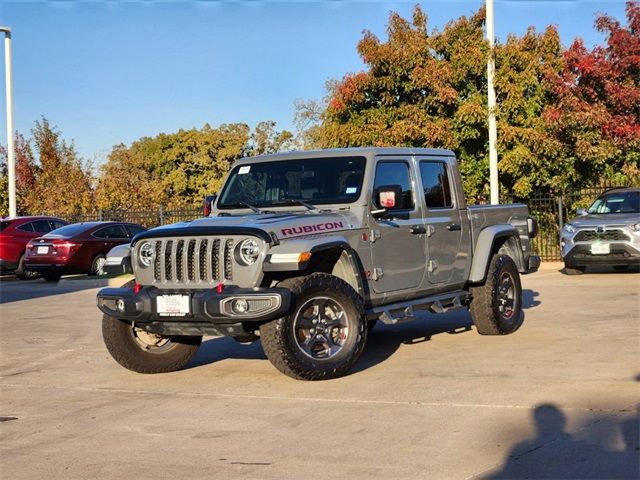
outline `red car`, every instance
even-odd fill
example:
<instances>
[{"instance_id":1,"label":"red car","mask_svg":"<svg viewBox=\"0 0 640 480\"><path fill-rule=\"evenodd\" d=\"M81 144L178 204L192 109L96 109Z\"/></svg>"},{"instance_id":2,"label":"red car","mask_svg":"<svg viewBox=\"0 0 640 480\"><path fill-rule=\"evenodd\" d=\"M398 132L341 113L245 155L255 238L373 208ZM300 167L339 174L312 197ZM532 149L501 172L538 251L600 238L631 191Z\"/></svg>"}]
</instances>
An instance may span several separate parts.
<instances>
[{"instance_id":1,"label":"red car","mask_svg":"<svg viewBox=\"0 0 640 480\"><path fill-rule=\"evenodd\" d=\"M26 217L7 218L0 220L0 270L10 272L14 272L18 278L23 279L35 278L37 274L25 271L24 266L24 259L25 249L28 242L33 239L58 228L65 226L69 223L56 217L36 216L24 216Z\"/></svg>"},{"instance_id":2,"label":"red car","mask_svg":"<svg viewBox=\"0 0 640 480\"><path fill-rule=\"evenodd\" d=\"M120 222L87 222L68 225L29 242L24 261L26 270L40 273L46 281L57 281L63 274L84 273L95 275L104 275L104 265L107 253L117 245L129 243L135 235L147 230L139 225Z\"/></svg>"}]
</instances>

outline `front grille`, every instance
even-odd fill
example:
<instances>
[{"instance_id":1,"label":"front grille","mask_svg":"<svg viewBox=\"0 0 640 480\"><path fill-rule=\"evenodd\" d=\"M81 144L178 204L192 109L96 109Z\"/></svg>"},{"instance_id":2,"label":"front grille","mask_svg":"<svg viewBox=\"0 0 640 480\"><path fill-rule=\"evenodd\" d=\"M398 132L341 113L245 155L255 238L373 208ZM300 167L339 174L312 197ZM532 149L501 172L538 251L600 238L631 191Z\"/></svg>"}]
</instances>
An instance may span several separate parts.
<instances>
[{"instance_id":1,"label":"front grille","mask_svg":"<svg viewBox=\"0 0 640 480\"><path fill-rule=\"evenodd\" d=\"M631 239L621 230L617 229L611 230L606 230L602 232L598 232L595 230L582 230L577 233L574 239L575 242L582 241L595 241L599 240L612 241L627 241Z\"/></svg>"},{"instance_id":2,"label":"front grille","mask_svg":"<svg viewBox=\"0 0 640 480\"><path fill-rule=\"evenodd\" d=\"M209 284L233 279L233 239L226 239L198 238L190 239L163 240L163 239L153 240L156 254L153 267L154 283L205 283Z\"/></svg>"}]
</instances>

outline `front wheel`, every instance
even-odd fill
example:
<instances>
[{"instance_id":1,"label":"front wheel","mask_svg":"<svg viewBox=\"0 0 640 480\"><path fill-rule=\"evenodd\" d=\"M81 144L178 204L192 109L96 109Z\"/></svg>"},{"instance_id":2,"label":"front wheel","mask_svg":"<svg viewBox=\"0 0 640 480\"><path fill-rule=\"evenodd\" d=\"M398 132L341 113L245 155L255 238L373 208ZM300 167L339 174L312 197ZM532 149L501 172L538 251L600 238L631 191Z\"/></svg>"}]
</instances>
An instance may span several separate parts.
<instances>
[{"instance_id":1,"label":"front wheel","mask_svg":"<svg viewBox=\"0 0 640 480\"><path fill-rule=\"evenodd\" d=\"M183 368L195 355L202 340L202 336L176 337L166 337L148 332L127 322L108 316L104 314L102 324L103 340L110 354L121 366L136 372L149 374L171 372Z\"/></svg>"},{"instance_id":2,"label":"front wheel","mask_svg":"<svg viewBox=\"0 0 640 480\"><path fill-rule=\"evenodd\" d=\"M293 300L290 314L262 325L260 329L260 337L265 354L274 366L283 373L295 379L308 380L323 380L342 376L355 364L361 355L365 345L367 336L367 327L362 299L350 285L337 277L324 273L313 273L308 276L288 279L277 285L291 290Z\"/></svg>"},{"instance_id":3,"label":"front wheel","mask_svg":"<svg viewBox=\"0 0 640 480\"><path fill-rule=\"evenodd\" d=\"M519 274L515 263L510 256L497 254L492 257L489 267L485 284L481 286L469 288L473 298L469 309L478 333L484 335L503 335L515 332L521 325L523 320L522 309L522 291Z\"/></svg>"}]
</instances>

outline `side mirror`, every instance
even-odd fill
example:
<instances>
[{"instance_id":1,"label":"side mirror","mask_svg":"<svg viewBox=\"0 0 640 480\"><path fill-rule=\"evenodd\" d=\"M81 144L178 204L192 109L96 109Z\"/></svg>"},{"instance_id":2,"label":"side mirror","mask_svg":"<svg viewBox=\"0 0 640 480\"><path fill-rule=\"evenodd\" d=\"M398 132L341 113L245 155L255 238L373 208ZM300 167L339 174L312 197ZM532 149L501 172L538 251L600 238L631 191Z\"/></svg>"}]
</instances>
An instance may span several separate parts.
<instances>
[{"instance_id":1,"label":"side mirror","mask_svg":"<svg viewBox=\"0 0 640 480\"><path fill-rule=\"evenodd\" d=\"M217 197L218 196L214 194L212 195L205 196L203 204L203 213L205 217L209 216L211 212L213 205L214 204Z\"/></svg>"},{"instance_id":2,"label":"side mirror","mask_svg":"<svg viewBox=\"0 0 640 480\"><path fill-rule=\"evenodd\" d=\"M388 211L401 208L402 188L400 185L385 185L378 187L374 190L373 201L376 209L371 212L374 217L377 218L384 216Z\"/></svg>"},{"instance_id":3,"label":"side mirror","mask_svg":"<svg viewBox=\"0 0 640 480\"><path fill-rule=\"evenodd\" d=\"M578 217L579 216L582 216L587 215L587 211L584 209L578 209L576 213Z\"/></svg>"}]
</instances>

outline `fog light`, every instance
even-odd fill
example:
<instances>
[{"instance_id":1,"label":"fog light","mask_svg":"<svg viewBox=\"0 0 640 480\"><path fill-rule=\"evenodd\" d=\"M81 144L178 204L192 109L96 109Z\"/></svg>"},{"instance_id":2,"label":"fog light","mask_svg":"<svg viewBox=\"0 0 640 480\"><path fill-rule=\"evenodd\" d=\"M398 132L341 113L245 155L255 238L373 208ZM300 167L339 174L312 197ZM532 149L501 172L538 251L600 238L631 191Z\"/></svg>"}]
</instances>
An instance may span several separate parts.
<instances>
[{"instance_id":1,"label":"fog light","mask_svg":"<svg viewBox=\"0 0 640 480\"><path fill-rule=\"evenodd\" d=\"M123 299L118 299L116 302L116 310L121 313L125 311L125 303Z\"/></svg>"},{"instance_id":2,"label":"fog light","mask_svg":"<svg viewBox=\"0 0 640 480\"><path fill-rule=\"evenodd\" d=\"M246 313L249 307L248 302L244 299L236 299L238 300L234 300L232 304L232 308L234 312L239 314Z\"/></svg>"}]
</instances>

